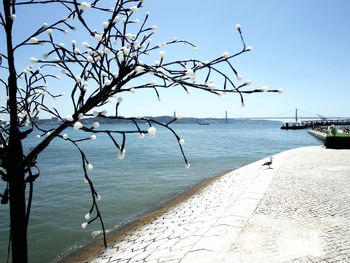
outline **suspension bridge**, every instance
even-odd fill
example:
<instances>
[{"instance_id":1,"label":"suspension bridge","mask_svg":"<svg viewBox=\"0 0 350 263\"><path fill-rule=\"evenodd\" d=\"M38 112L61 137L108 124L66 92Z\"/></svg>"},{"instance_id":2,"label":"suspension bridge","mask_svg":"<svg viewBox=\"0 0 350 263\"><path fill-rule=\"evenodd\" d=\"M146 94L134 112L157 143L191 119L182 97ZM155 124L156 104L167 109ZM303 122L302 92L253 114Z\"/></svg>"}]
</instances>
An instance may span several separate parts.
<instances>
[{"instance_id":1,"label":"suspension bridge","mask_svg":"<svg viewBox=\"0 0 350 263\"><path fill-rule=\"evenodd\" d=\"M225 111L225 115L223 116L222 112L210 117L208 118L214 118L212 119L218 118L222 119L223 117L226 119L237 119L260 120L293 120L297 122L301 120L339 120L350 119L350 117L344 116L324 116L320 114L316 113L311 113L303 110L297 109L294 109L278 114L266 116L249 116L239 115L235 113L227 111Z\"/></svg>"},{"instance_id":2,"label":"suspension bridge","mask_svg":"<svg viewBox=\"0 0 350 263\"><path fill-rule=\"evenodd\" d=\"M259 120L279 120L283 121L292 120L294 121L286 122L280 129L300 129L313 127L318 126L328 126L333 124L336 125L350 125L350 117L342 116L323 116L319 114L315 113L309 113L305 111L296 109L284 113L272 116L267 116L247 117L241 116L229 119ZM227 123L229 113L227 110L225 113L225 119Z\"/></svg>"}]
</instances>

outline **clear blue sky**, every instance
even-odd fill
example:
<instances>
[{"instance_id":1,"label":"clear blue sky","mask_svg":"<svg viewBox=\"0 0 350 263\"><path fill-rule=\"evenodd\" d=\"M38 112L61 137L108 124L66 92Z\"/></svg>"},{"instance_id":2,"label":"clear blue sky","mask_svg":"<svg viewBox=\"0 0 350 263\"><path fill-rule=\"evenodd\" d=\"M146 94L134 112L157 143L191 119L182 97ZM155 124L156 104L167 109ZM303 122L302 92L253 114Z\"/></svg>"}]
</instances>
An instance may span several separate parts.
<instances>
[{"instance_id":1,"label":"clear blue sky","mask_svg":"<svg viewBox=\"0 0 350 263\"><path fill-rule=\"evenodd\" d=\"M181 90L173 91L166 90L160 91L162 100L158 103L152 91L138 92L124 96L120 113L127 116L160 115L171 115L175 110L184 116L209 117L222 117L227 109L230 117L263 116L276 116L286 112L290 115L292 110L298 108L304 111L304 115L317 113L326 116L350 116L350 19L349 15L350 1L346 0L329 1L325 0L290 0L286 1L274 0L220 0L216 1L202 0L145 0L143 9L139 10L137 14L141 21L145 11L151 12L149 25L157 24L158 30L153 39L155 43L173 39L174 36L190 41L198 46L198 50L180 46L176 49L164 49L167 53L166 59L195 57L204 60L209 60L221 55L225 51L234 53L240 50L241 46L238 34L234 28L234 24L240 24L247 44L253 47L253 51L232 61L244 78L252 81L251 88L259 88L265 84L272 89L281 88L285 91L281 94L263 93L245 96L246 106L241 108L239 97L233 94L220 97L203 92L192 91L190 96ZM64 111L63 116L69 114L67 103L62 100L55 102ZM17 25L18 32L25 33L29 26L23 22ZM27 61L31 54L19 53L21 61ZM35 18L40 25L45 22L43 13ZM62 90L69 94L69 88L62 84ZM31 19L32 12L27 12L23 16ZM68 37L81 39L72 34ZM2 105L4 98L0 98Z\"/></svg>"},{"instance_id":2,"label":"clear blue sky","mask_svg":"<svg viewBox=\"0 0 350 263\"><path fill-rule=\"evenodd\" d=\"M159 27L159 33L166 38L174 34L182 38L190 40L198 45L201 55L211 57L221 53L226 50L231 52L236 51L240 43L232 27L237 23L241 24L247 44L253 46L253 52L242 56L237 63L237 67L245 77L252 80L252 87L258 87L266 85L271 88L282 88L286 91L281 94L259 94L246 96L246 107L242 108L237 98L230 96L219 98L204 95L192 96L184 99L184 105L178 102L176 108L183 111L184 115L191 115L191 111L201 116L214 116L227 109L234 116L277 115L298 108L311 113L317 113L328 116L350 116L350 18L349 14L350 6L350 1L344 0L331 1L323 0L312 1L298 0L281 1L277 0L223 0L217 1L185 0L169 1L146 0L145 5L152 15L152 19Z\"/></svg>"}]
</instances>

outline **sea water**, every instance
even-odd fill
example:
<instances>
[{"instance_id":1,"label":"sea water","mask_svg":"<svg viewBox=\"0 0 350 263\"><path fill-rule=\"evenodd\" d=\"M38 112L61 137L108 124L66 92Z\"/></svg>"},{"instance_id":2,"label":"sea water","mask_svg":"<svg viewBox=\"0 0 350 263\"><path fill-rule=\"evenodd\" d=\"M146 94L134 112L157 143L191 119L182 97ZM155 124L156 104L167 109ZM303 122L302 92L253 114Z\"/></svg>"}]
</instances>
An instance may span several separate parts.
<instances>
[{"instance_id":1,"label":"sea water","mask_svg":"<svg viewBox=\"0 0 350 263\"><path fill-rule=\"evenodd\" d=\"M311 136L304 130L287 131L280 130L281 122L238 122L234 124L201 125L195 124L176 124L172 126L178 135L186 141L183 147L191 167L185 169L185 163L175 137L169 130L159 127L155 139L146 135L144 139L139 138L138 134L129 134L126 138L126 154L124 160L118 160L117 155L118 151L107 135L97 134L97 139L85 141L80 144L90 162L95 168L88 173L101 197L99 205L106 228L111 231L160 206L190 187L206 179L249 163L295 147L321 145L320 141ZM32 208L28 232L29 258L31 263L52 262L89 242L101 234L100 223L96 221L83 230L80 225L85 221L84 216L91 208L91 195L88 184L85 183L79 151L71 143L57 138L40 156L38 160L41 175L35 182ZM8 206L0 205L0 262L6 262L9 233ZM33 135L25 141L25 149L29 149L40 141ZM102 129L118 130L131 128L131 126L111 125L104 125ZM71 137L78 137L83 134L68 130ZM114 136L119 143L122 137ZM3 182L0 187L4 187Z\"/></svg>"}]
</instances>

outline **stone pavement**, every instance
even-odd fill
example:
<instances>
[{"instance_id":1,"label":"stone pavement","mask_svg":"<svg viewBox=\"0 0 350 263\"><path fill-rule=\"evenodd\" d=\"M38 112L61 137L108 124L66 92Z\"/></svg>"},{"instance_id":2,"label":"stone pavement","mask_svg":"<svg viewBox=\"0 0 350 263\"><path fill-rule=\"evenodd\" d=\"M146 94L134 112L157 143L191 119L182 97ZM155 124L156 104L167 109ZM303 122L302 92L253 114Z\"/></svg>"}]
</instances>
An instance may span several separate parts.
<instances>
[{"instance_id":1,"label":"stone pavement","mask_svg":"<svg viewBox=\"0 0 350 263\"><path fill-rule=\"evenodd\" d=\"M134 262L167 262L171 263L220 262L350 262L350 150L332 150L319 147L306 147L291 150L275 155L271 169L262 165L268 158L245 166L224 175L194 195L132 231L125 233L119 241L90 261L95 263Z\"/></svg>"},{"instance_id":2,"label":"stone pavement","mask_svg":"<svg viewBox=\"0 0 350 263\"><path fill-rule=\"evenodd\" d=\"M317 149L313 148L303 148L290 151L276 174L274 179L253 215L243 229L239 237L234 243L225 262L350 262L350 150Z\"/></svg>"}]
</instances>

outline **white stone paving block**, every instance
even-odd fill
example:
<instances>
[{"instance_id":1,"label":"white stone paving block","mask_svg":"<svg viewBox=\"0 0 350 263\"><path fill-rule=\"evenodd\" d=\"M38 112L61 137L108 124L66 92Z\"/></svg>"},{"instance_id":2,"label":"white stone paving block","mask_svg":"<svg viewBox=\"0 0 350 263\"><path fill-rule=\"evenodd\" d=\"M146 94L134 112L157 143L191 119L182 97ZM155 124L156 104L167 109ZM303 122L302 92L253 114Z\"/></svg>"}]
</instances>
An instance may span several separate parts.
<instances>
[{"instance_id":1,"label":"white stone paving block","mask_svg":"<svg viewBox=\"0 0 350 263\"><path fill-rule=\"evenodd\" d=\"M197 251L192 251L187 254L186 255L181 261L181 263L211 263L216 262L217 256L214 252L206 250L199 250Z\"/></svg>"}]
</instances>

